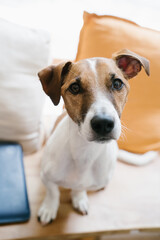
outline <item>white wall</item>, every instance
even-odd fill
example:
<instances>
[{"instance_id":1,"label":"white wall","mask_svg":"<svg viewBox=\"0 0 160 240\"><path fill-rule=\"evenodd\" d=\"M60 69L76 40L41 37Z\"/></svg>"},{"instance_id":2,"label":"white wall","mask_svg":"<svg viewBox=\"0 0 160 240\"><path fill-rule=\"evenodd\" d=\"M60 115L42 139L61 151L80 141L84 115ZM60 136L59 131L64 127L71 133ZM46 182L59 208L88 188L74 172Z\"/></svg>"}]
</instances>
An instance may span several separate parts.
<instances>
[{"instance_id":1,"label":"white wall","mask_svg":"<svg viewBox=\"0 0 160 240\"><path fill-rule=\"evenodd\" d=\"M3 17L18 23L33 27L43 28L51 32L53 37L52 56L54 58L61 58L74 59L76 55L78 41L79 37L79 33L83 23L83 11L94 12L100 14L105 14L114 15L129 19L143 26L155 29L160 30L160 1L156 0L150 1L152 0L0 0L0 17Z\"/></svg>"}]
</instances>

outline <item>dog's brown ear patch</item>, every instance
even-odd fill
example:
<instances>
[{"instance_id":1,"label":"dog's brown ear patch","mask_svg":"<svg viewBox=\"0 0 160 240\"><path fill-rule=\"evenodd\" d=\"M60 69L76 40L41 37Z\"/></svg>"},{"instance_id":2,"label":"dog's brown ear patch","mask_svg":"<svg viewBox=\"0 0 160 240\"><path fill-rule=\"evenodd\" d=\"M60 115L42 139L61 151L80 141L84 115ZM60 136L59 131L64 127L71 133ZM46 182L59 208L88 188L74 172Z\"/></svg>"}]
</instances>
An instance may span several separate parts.
<instances>
[{"instance_id":1,"label":"dog's brown ear patch","mask_svg":"<svg viewBox=\"0 0 160 240\"><path fill-rule=\"evenodd\" d=\"M119 52L115 53L112 57L116 62L117 66L121 69L124 75L127 79L133 78L135 76L141 71L141 67L143 66L147 75L151 74L150 73L149 68L149 61L145 58L138 55L137 54L130 51L126 49L124 49Z\"/></svg>"},{"instance_id":2,"label":"dog's brown ear patch","mask_svg":"<svg viewBox=\"0 0 160 240\"><path fill-rule=\"evenodd\" d=\"M64 63L64 62L57 65L52 65L44 69L38 73L39 78L41 82L44 92L49 96L54 104L54 105L58 105L59 101L60 101L61 91L61 87L63 83L64 79L64 78L69 71L69 67L71 67L71 62Z\"/></svg>"},{"instance_id":3,"label":"dog's brown ear patch","mask_svg":"<svg viewBox=\"0 0 160 240\"><path fill-rule=\"evenodd\" d=\"M67 75L71 68L72 64L73 63L69 61L69 62L66 63L63 68L61 74L61 87L63 85L65 76Z\"/></svg>"},{"instance_id":4,"label":"dog's brown ear patch","mask_svg":"<svg viewBox=\"0 0 160 240\"><path fill-rule=\"evenodd\" d=\"M38 73L39 78L41 82L43 89L48 96L49 94L49 84L52 79L53 75L53 66L50 66L42 70Z\"/></svg>"}]
</instances>

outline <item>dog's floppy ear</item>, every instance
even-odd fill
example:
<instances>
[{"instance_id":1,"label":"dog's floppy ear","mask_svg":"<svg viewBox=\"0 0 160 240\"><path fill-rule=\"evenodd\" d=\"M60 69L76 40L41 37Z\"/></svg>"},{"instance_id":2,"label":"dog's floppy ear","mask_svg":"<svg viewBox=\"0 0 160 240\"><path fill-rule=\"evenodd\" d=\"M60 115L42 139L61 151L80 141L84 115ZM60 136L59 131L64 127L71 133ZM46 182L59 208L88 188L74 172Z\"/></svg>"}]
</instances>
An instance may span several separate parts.
<instances>
[{"instance_id":1,"label":"dog's floppy ear","mask_svg":"<svg viewBox=\"0 0 160 240\"><path fill-rule=\"evenodd\" d=\"M63 85L64 77L66 76L70 69L72 64L72 62L64 62L57 65L52 65L40 71L38 74L40 80L44 91L51 99L54 104L54 105L58 105L59 101L60 101L61 91L61 86Z\"/></svg>"},{"instance_id":2,"label":"dog's floppy ear","mask_svg":"<svg viewBox=\"0 0 160 240\"><path fill-rule=\"evenodd\" d=\"M141 70L141 66L143 66L146 73L149 77L150 71L149 66L149 62L146 58L142 57L137 54L130 51L126 49L124 49L120 51L113 54L112 57L114 61L115 61L117 66L121 69L125 77L125 78L129 79L137 75Z\"/></svg>"}]
</instances>

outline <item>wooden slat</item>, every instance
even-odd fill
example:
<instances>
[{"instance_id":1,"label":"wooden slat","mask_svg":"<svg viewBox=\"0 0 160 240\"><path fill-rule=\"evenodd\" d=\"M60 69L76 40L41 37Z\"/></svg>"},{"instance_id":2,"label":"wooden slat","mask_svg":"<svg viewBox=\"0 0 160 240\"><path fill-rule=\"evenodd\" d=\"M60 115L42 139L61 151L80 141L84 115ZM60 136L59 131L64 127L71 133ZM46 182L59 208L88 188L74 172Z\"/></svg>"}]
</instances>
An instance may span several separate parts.
<instances>
[{"instance_id":1,"label":"wooden slat","mask_svg":"<svg viewBox=\"0 0 160 240\"><path fill-rule=\"evenodd\" d=\"M136 231L138 232L131 232L127 234L114 234L112 236L108 235L110 236L105 236L105 235L99 238L99 240L159 240L160 238L160 232L142 232Z\"/></svg>"}]
</instances>

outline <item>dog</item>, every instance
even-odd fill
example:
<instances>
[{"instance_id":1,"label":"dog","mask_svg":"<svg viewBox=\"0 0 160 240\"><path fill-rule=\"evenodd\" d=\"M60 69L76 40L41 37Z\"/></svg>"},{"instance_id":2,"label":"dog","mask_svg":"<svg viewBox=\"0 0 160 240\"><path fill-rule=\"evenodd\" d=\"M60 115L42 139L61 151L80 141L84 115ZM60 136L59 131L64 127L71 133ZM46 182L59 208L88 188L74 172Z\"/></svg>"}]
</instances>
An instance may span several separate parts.
<instances>
[{"instance_id":1,"label":"dog","mask_svg":"<svg viewBox=\"0 0 160 240\"><path fill-rule=\"evenodd\" d=\"M117 158L129 163L136 164L144 164L155 158L156 152L151 152L141 155L126 152L123 150L119 150L116 142L119 138L121 134L121 125L120 118L124 107L127 100L127 96L130 88L128 80L134 77L140 72L142 67L149 76L149 61L145 58L138 55L126 49L124 49L112 55L112 59L103 58L99 57L81 60L77 62L64 62L57 65L50 66L40 71L38 75L44 91L51 99L54 105L58 105L61 96L63 97L66 111L51 135L45 147L41 168L41 178L46 188L46 195L38 213L38 217L42 224L47 224L56 218L59 205L59 186L69 189L71 189L72 206L84 215L88 213L89 205L87 191L95 191L104 188L112 177L114 170Z\"/></svg>"}]
</instances>

